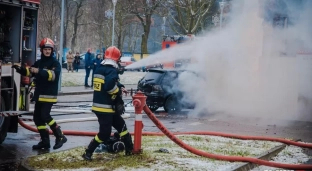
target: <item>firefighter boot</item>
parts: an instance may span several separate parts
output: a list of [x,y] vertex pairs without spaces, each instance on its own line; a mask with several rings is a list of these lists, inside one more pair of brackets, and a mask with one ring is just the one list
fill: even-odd
[[37,150],[42,149],[48,149],[50,148],[50,144],[49,131],[46,129],[41,129],[39,130],[38,130],[41,137],[41,141],[36,145],[33,145],[32,148],[33,149]]
[[82,156],[84,160],[86,160],[91,161],[92,159],[92,155],[94,151],[99,145],[100,143],[95,140],[96,139],[92,139],[89,145],[88,146],[88,147],[85,151],[85,152]]
[[57,149],[63,146],[63,144],[67,142],[67,139],[64,135],[60,128],[60,126],[56,126],[55,128],[51,128],[53,132],[55,137],[56,137],[55,144],[53,147],[53,149]]
[[133,145],[132,139],[130,134],[128,132],[127,134],[121,137],[121,141],[124,143],[125,147],[125,155],[132,155]]

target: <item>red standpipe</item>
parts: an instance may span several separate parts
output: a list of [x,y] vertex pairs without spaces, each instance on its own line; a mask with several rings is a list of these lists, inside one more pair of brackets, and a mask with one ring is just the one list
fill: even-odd
[[142,118],[142,114],[143,108],[146,104],[146,98],[147,98],[142,92],[138,91],[133,97],[133,105],[135,108],[135,120],[134,137],[134,145],[133,152],[134,154],[138,154],[142,153],[141,143],[142,141],[142,131],[143,127]]

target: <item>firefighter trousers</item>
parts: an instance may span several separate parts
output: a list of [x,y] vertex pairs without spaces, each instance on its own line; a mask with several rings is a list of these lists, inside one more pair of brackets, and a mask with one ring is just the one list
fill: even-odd
[[44,125],[49,124],[49,126],[56,126],[56,123],[50,123],[54,121],[50,114],[53,103],[36,102],[34,112],[33,118],[34,122],[37,127],[40,126],[46,126]]
[[97,135],[100,141],[106,141],[109,139],[112,131],[112,126],[117,130],[119,134],[128,130],[127,129],[124,119],[120,116],[122,115],[112,114],[96,114],[100,127],[99,126],[99,131]]

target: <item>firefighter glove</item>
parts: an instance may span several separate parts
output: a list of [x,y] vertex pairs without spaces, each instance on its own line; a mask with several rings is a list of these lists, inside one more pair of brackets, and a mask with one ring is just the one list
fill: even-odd
[[124,104],[122,103],[115,105],[115,109],[114,109],[116,114],[122,115],[123,113],[124,115],[125,109]]
[[16,72],[20,73],[21,71],[21,67],[17,65],[14,65],[10,68],[14,68],[16,71]]
[[115,113],[120,115],[124,114],[125,111],[124,102],[121,97],[122,96],[117,96],[115,100],[114,99],[114,104],[112,105],[113,109],[115,112]]
[[24,75],[26,75],[26,68],[22,66],[14,65],[10,68],[14,68],[15,69],[17,73]]
[[39,71],[39,69],[37,68],[30,67],[32,68],[29,69],[31,73],[33,73],[37,74]]

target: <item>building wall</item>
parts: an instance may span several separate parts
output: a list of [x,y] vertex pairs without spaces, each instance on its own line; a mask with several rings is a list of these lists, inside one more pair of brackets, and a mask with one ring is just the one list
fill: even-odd
[[[138,61],[141,60],[141,54],[139,53],[134,53],[133,56],[137,62]],[[142,58],[143,57],[142,59],[147,58],[150,54],[142,54]]]

